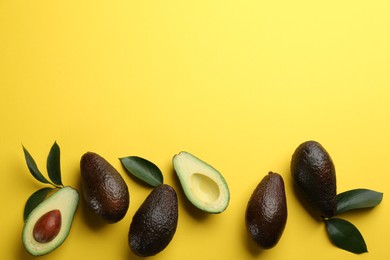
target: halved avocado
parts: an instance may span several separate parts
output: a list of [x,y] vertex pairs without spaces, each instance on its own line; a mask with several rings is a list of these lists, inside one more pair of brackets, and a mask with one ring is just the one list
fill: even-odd
[[211,213],[221,213],[227,208],[230,198],[230,194],[228,186],[223,176],[214,168],[205,162],[191,154],[183,151],[173,157],[173,165],[182,187],[187,198],[193,205],[202,210]]
[[49,253],[62,244],[68,235],[79,200],[79,195],[76,190],[68,186],[67,186],[60,189],[48,198],[42,202],[30,213],[25,222],[22,237],[24,246],[29,253],[35,256],[43,255]]

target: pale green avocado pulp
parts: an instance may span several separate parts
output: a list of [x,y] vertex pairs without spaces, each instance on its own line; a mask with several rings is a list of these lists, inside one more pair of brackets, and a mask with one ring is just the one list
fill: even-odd
[[[60,189],[48,198],[42,202],[30,213],[25,222],[22,239],[23,239],[23,243],[27,251],[31,254],[35,256],[43,255],[49,253],[62,244],[68,235],[79,200],[79,195],[77,191],[70,187],[67,186]],[[53,210],[59,210],[61,214],[61,226],[59,232],[51,241],[43,243],[36,241],[33,235],[34,226],[41,217],[46,213]]]
[[173,157],[173,164],[185,194],[187,198],[193,205],[202,210],[211,213],[219,213],[225,210],[229,204],[230,194],[227,183],[222,175],[214,168],[205,162],[187,152],[181,152]]

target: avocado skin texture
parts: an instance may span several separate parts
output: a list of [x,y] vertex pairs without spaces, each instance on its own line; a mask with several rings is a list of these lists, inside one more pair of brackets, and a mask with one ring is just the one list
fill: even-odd
[[91,152],[87,152],[82,157],[80,163],[82,182],[82,186],[83,196],[86,202],[93,211],[104,220],[109,223],[115,223],[122,219],[125,215],[129,206],[129,193],[127,185],[117,170],[103,158],[98,154]]
[[284,183],[282,176],[277,173],[269,172],[260,182],[252,194],[248,203],[246,211],[246,218],[245,218],[247,230],[251,237],[258,245],[264,249],[269,249],[275,246],[278,242],[284,230],[287,220],[287,207]]
[[170,186],[166,184],[162,184],[154,189],[149,195],[134,215],[129,229],[128,240],[129,245],[134,254],[144,257],[154,255],[165,249],[172,239],[176,230],[178,219],[178,204],[177,195],[174,189]]
[[334,164],[330,156],[320,143],[313,141],[307,141],[298,146],[293,155],[291,162],[291,174],[296,192],[305,206],[314,217],[331,218],[334,214],[337,206],[336,199],[336,177]]

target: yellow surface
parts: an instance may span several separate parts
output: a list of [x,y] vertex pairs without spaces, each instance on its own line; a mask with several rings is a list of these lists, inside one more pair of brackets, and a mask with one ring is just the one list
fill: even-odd
[[[180,216],[177,231],[171,244],[154,259],[388,259],[390,255],[388,245],[390,234],[389,208],[390,180],[390,123],[390,4],[388,0],[328,1],[288,0],[284,1],[172,1],[21,1],[1,0],[0,5],[0,164],[1,180],[0,249],[1,259],[30,259],[21,242],[23,206],[29,195],[42,186],[29,173],[24,160],[22,144],[31,152],[43,173],[48,152],[55,139],[61,147],[61,162],[64,182],[79,189],[79,159],[85,151],[97,152],[113,164],[123,175],[130,189],[131,199],[129,211],[122,221],[113,225],[104,225],[80,203],[70,234],[63,245],[42,259],[136,259],[127,246],[127,233],[133,215],[151,189],[136,182],[126,175],[117,157],[136,155],[152,160],[163,171],[166,183],[171,185],[178,191]],[[321,142],[331,155],[336,165],[339,192],[360,187],[385,192],[383,203],[375,209],[342,215],[359,228],[367,242],[369,253],[358,256],[338,249],[329,242],[323,224],[314,221],[298,202],[292,190],[289,164],[292,153],[299,144],[309,138]],[[244,216],[246,204],[255,186],[269,170],[279,172],[284,177],[288,203],[288,221],[283,235],[277,247],[267,251],[258,250],[245,233]],[[226,211],[219,215],[207,215],[193,208],[186,200],[172,168],[171,157],[183,149],[206,161],[223,173],[230,187],[231,201]]]

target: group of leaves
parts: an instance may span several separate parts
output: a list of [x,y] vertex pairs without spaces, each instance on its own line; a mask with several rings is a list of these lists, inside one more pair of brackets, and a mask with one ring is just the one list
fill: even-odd
[[61,176],[60,159],[60,148],[56,142],[52,146],[49,153],[46,166],[49,179],[44,176],[40,170],[39,170],[35,161],[27,149],[23,145],[23,149],[27,166],[30,172],[35,179],[44,184],[50,185],[52,187],[45,187],[38,190],[31,195],[28,199],[25,205],[24,212],[24,221],[25,221],[33,209],[37,206],[46,198],[49,193],[55,189],[59,189],[64,186],[62,182]]
[[[368,252],[367,247],[364,239],[360,232],[353,224],[346,220],[334,217],[330,218],[324,219],[328,235],[333,244],[338,247],[347,251],[358,254]],[[336,198],[337,206],[335,214],[336,216],[351,210],[370,208],[377,206],[382,201],[383,193],[367,189],[354,189],[338,194]]]

